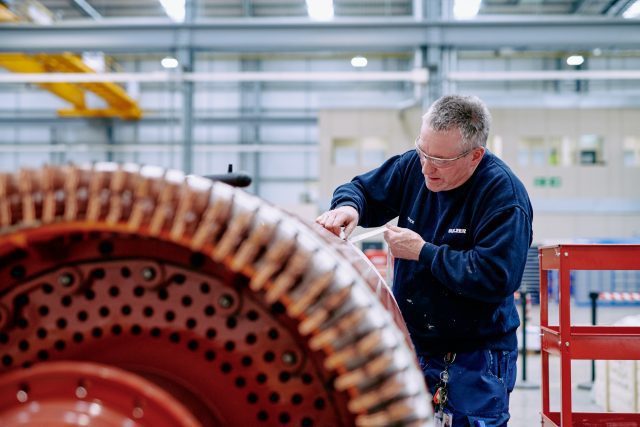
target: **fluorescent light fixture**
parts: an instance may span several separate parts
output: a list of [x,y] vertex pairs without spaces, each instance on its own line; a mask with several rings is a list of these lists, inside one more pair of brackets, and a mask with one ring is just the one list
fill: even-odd
[[366,67],[368,63],[367,58],[359,55],[354,57],[351,60],[351,65],[356,68],[361,68]]
[[28,5],[27,14],[32,21],[38,24],[43,25],[49,25],[53,23],[53,17],[50,11],[49,11],[43,6],[38,3],[33,3]]
[[635,18],[640,17],[640,0],[636,0],[635,2],[628,7],[625,11],[622,16],[625,18]]
[[581,55],[572,55],[567,58],[566,63],[571,66],[578,66],[584,63],[584,57]]
[[184,22],[185,18],[185,0],[159,0],[166,13],[173,21],[178,22]]
[[481,4],[481,0],[454,0],[453,10],[454,18],[460,20],[470,19],[474,18],[478,14]]
[[178,67],[179,63],[177,59],[172,57],[166,57],[161,60],[161,65],[165,68],[172,69]]
[[331,20],[334,16],[333,0],[306,0],[307,7],[309,16],[312,19],[320,21],[326,21]]

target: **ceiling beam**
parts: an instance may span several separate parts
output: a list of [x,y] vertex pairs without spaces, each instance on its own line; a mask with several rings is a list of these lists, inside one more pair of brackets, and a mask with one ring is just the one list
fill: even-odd
[[543,20],[527,18],[517,20],[512,17],[508,20],[499,19],[466,21],[418,21],[408,18],[363,21],[315,22],[298,19],[278,19],[207,21],[190,24],[110,22],[106,19],[90,23],[61,23],[49,26],[41,26],[30,24],[7,24],[0,27],[0,51],[38,52],[49,51],[77,51],[94,50],[108,52],[166,52],[189,47],[198,51],[243,52],[319,51],[329,49],[335,51],[402,51],[424,46],[469,49],[515,48],[553,50],[602,48],[613,47],[620,49],[640,47],[640,20],[604,17],[583,19],[555,17],[547,17]]
[[101,20],[103,19],[102,15],[85,0],[72,0],[72,3],[75,7],[77,9],[86,15],[96,20]]

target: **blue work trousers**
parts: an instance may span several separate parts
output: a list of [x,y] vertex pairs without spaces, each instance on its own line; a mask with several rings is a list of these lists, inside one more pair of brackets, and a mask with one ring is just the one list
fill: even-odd
[[[518,351],[479,350],[471,352],[457,353],[454,362],[448,367],[449,379],[447,389],[448,397],[444,412],[452,422],[451,427],[501,427],[506,426],[509,419],[509,396],[515,385],[517,373],[517,361]],[[431,393],[435,393],[435,387],[439,383],[441,374],[445,367],[444,355],[431,356],[419,355],[419,361]]]

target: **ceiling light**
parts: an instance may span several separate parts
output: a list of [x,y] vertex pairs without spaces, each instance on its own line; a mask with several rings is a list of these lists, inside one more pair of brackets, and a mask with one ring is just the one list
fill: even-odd
[[333,0],[306,0],[307,7],[309,16],[312,19],[320,21],[327,21],[332,19],[334,15]]
[[572,55],[567,58],[566,63],[571,66],[578,66],[584,63],[584,57],[581,55]]
[[628,7],[622,15],[625,18],[635,18],[640,17],[640,0],[636,0],[635,2]]
[[454,18],[459,20],[470,19],[474,18],[478,13],[480,8],[481,0],[454,0],[453,10]]
[[366,57],[360,56],[359,55],[354,57],[351,60],[351,65],[356,68],[362,68],[367,66],[368,62]]
[[184,22],[185,18],[185,0],[159,0],[166,13],[173,21],[178,22]]
[[161,63],[162,67],[166,68],[171,69],[178,67],[179,63],[177,59],[172,57],[166,57],[161,60]]

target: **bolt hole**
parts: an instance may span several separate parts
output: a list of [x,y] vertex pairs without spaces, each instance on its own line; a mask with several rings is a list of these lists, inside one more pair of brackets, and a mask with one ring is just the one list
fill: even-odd
[[190,263],[193,268],[199,268],[203,266],[206,259],[206,257],[201,253],[197,252],[190,255]]
[[17,266],[12,267],[10,271],[10,276],[15,279],[20,279],[24,278],[26,274],[26,270],[24,266],[20,265],[15,265]]
[[56,322],[58,328],[61,329],[65,329],[67,326],[67,320],[64,318],[58,318]]
[[250,345],[256,343],[257,339],[256,335],[252,333],[248,333],[245,339],[245,342]]
[[109,255],[113,252],[113,243],[109,241],[101,241],[98,247],[99,252],[104,256]]
[[263,359],[267,362],[273,362],[275,358],[275,354],[271,351],[268,351],[264,353]]
[[101,268],[99,268],[91,271],[90,275],[95,279],[103,279],[106,275],[105,270]]
[[314,400],[314,406],[317,410],[321,410],[324,409],[326,404],[324,399],[320,397]]
[[278,329],[272,328],[268,331],[268,335],[270,339],[274,340],[278,339],[279,335]]
[[303,402],[303,398],[301,394],[297,393],[296,393],[291,397],[291,401],[293,405],[299,405]]
[[2,364],[7,367],[12,365],[13,363],[13,358],[9,355],[4,354],[2,358]]
[[177,274],[173,276],[172,281],[177,284],[180,285],[184,284],[186,281],[186,276],[182,274]]
[[291,418],[289,414],[287,412],[283,412],[279,414],[279,421],[283,424],[287,424],[289,423]]
[[229,317],[226,322],[226,324],[227,328],[232,329],[234,329],[237,325],[237,319],[234,317]]

